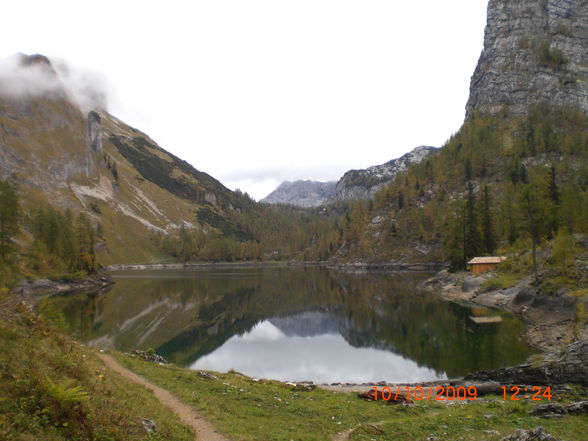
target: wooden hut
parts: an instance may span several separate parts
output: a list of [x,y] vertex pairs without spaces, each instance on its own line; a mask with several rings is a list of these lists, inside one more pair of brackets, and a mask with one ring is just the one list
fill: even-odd
[[485,257],[474,257],[467,263],[469,271],[473,274],[479,274],[486,271],[495,269],[498,264],[506,260],[506,257],[502,256],[489,256]]

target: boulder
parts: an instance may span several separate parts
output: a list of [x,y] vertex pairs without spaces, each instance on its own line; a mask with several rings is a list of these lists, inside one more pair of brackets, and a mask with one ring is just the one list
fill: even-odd
[[542,385],[573,384],[588,385],[588,340],[574,342],[560,351],[546,354],[543,361],[538,365],[527,363],[505,368],[476,372],[465,377],[463,381],[497,381],[502,384],[523,384]]
[[540,426],[532,430],[524,430],[520,429],[513,433],[501,439],[500,441],[563,441],[560,439],[556,438],[549,434],[545,433],[543,427]]
[[549,417],[557,415],[562,415],[568,412],[563,405],[556,403],[548,403],[544,404],[538,406],[529,413],[530,415],[535,416]]
[[139,357],[146,361],[165,364],[169,364],[169,363],[164,357],[157,354],[155,352],[149,351],[134,350],[130,353]]

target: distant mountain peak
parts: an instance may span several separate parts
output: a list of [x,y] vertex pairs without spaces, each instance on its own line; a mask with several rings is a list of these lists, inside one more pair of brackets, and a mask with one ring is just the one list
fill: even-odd
[[336,182],[323,182],[308,180],[299,180],[295,181],[284,181],[272,192],[260,201],[261,203],[276,204],[281,203],[295,205],[305,207],[313,207],[322,205],[327,202],[334,193]]
[[43,55],[39,54],[35,54],[29,55],[21,53],[17,53],[16,56],[21,66],[25,67],[34,66],[43,66],[50,67],[54,72],[52,64],[49,58]]
[[282,182],[273,192],[259,202],[274,204],[282,203],[306,207],[314,207],[341,200],[347,200],[368,199],[372,197],[384,186],[389,182],[400,172],[412,165],[420,162],[430,154],[438,150],[436,147],[421,145],[398,158],[389,161],[383,164],[371,166],[365,169],[348,170],[338,182],[323,182],[307,180],[287,181]]

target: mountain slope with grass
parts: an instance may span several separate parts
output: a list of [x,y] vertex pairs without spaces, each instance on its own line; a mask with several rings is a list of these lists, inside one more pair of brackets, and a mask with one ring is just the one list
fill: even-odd
[[228,238],[234,243],[259,242],[260,238],[251,231],[256,228],[242,219],[244,211],[253,214],[246,218],[272,218],[267,207],[258,214],[255,202],[245,194],[229,190],[217,180],[163,149],[152,139],[108,113],[98,102],[84,100],[82,104],[52,61],[41,55],[20,55],[5,61],[11,69],[3,68],[3,85],[0,89],[0,179],[10,179],[17,186],[24,217],[20,243],[30,241],[31,230],[26,220],[35,216],[34,210],[48,203],[58,210],[85,213],[96,228],[96,250],[101,264],[171,260],[178,257],[167,252],[158,239],[177,236],[183,230],[198,233],[205,239]]
[[[93,351],[72,341],[53,325],[29,311],[28,307],[18,302],[13,294],[0,289],[0,438],[9,441],[41,440],[51,441],[80,440],[108,441],[115,440],[125,441],[154,440],[192,441],[195,436],[182,425],[178,417],[160,404],[158,400],[144,388],[135,385],[107,369]],[[144,418],[155,423],[156,431],[150,434],[145,431]]]

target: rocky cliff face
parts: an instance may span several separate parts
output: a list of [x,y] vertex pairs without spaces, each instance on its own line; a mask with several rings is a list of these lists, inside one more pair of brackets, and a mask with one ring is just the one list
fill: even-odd
[[286,181],[282,183],[271,193],[259,202],[273,204],[281,203],[286,204],[290,204],[303,207],[315,207],[325,204],[334,193],[336,184],[335,182],[324,182],[305,180],[299,180],[294,182]]
[[94,152],[99,153],[102,151],[101,121],[100,115],[94,111],[90,111],[87,117],[88,139],[90,147]]
[[416,164],[438,149],[428,146],[420,146],[407,153],[399,158],[391,160],[383,164],[369,167],[366,169],[347,171],[337,183],[334,195],[332,196],[331,200],[343,200],[366,199],[373,197],[376,193],[396,176],[396,174],[406,169],[412,164]]
[[567,107],[578,107],[584,112],[588,111],[588,0],[489,0],[483,51],[471,81],[469,98],[466,108],[466,119],[476,112],[495,113],[507,106],[512,114],[521,115],[527,111],[528,106],[545,102],[551,105]]

